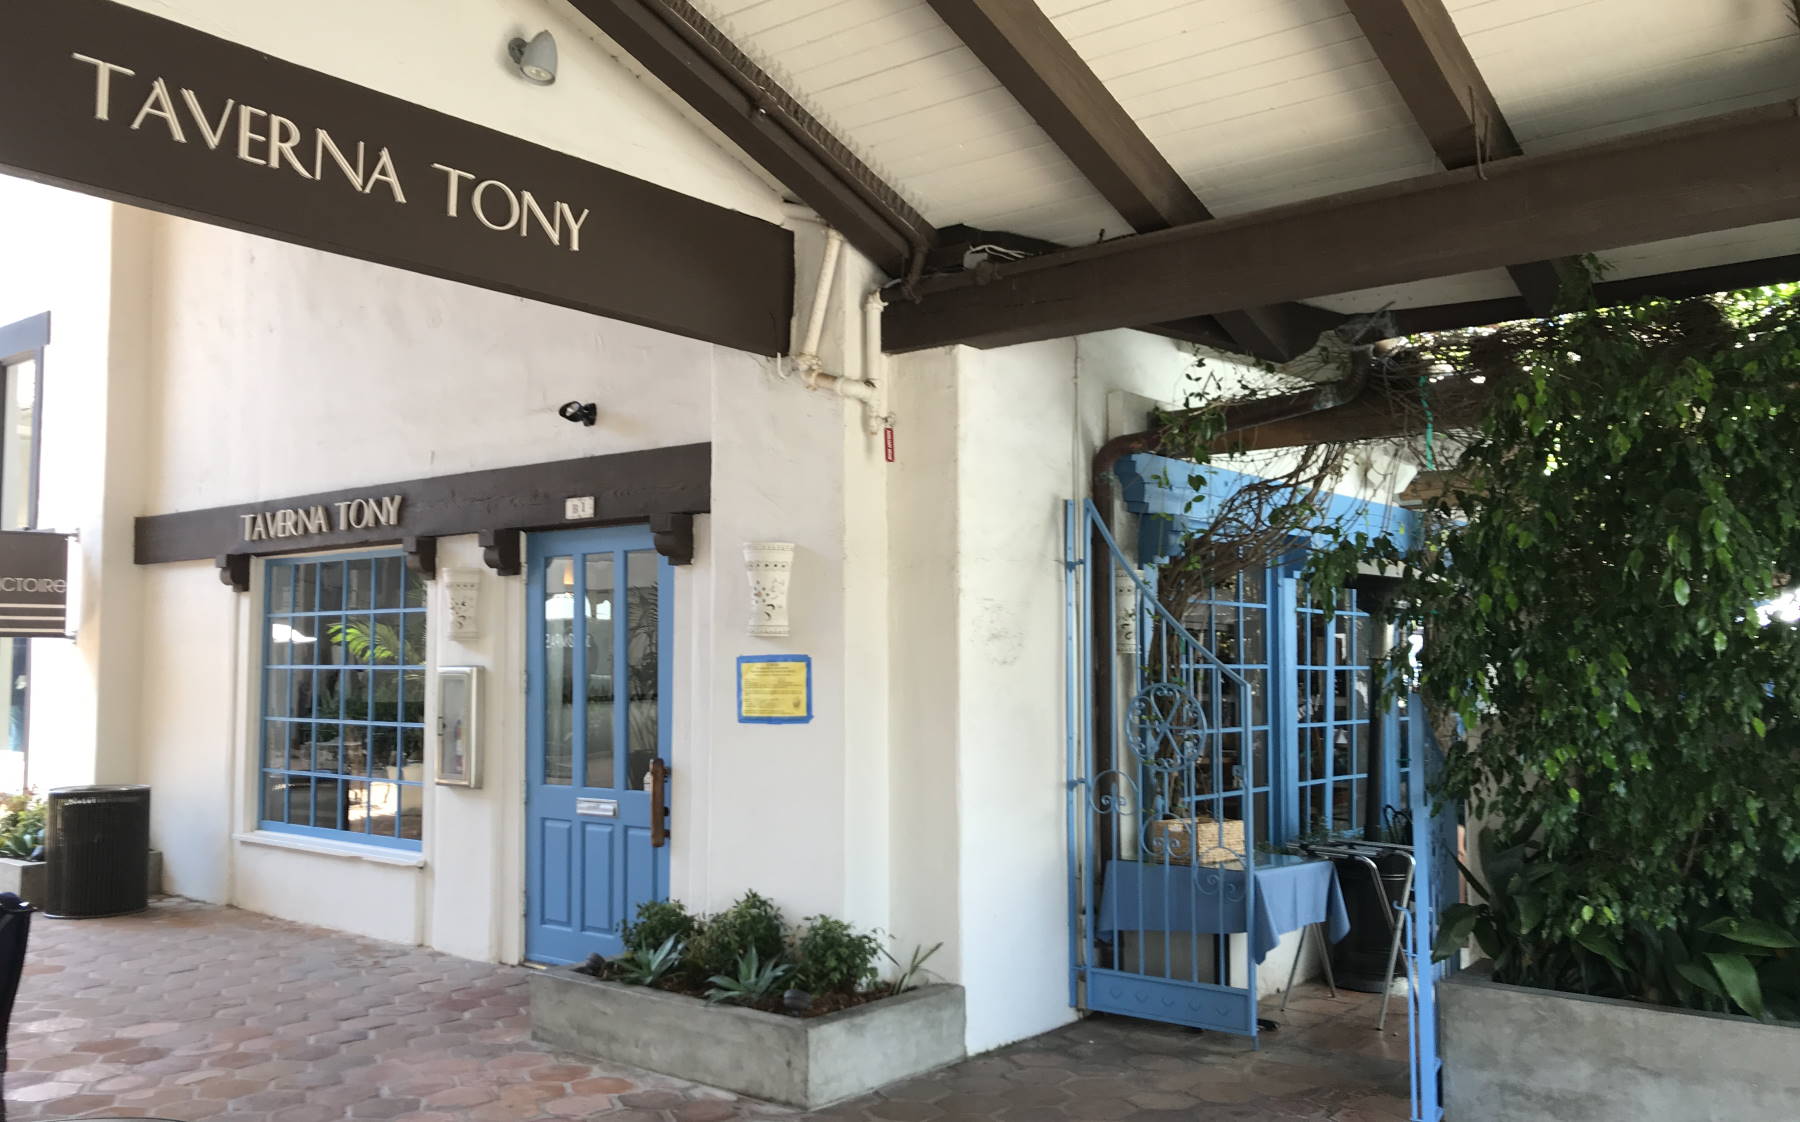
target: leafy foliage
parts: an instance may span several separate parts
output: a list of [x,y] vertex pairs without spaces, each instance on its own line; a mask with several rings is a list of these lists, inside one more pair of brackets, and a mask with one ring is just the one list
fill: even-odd
[[916,944],[908,961],[904,964],[883,946],[881,953],[896,967],[896,974],[889,988],[890,994],[899,994],[918,987],[919,980],[925,973],[925,964],[943,945],[941,941],[928,948]]
[[692,915],[681,902],[672,900],[652,900],[640,904],[635,921],[627,924],[623,932],[623,940],[628,951],[651,951],[671,939],[681,943],[691,942],[700,930],[701,920]]
[[331,623],[326,630],[331,643],[345,645],[353,659],[359,663],[392,664],[398,661],[401,644],[398,627],[389,623],[370,623],[359,620],[346,623]]
[[713,1004],[727,1003],[745,1005],[758,1005],[767,1002],[776,992],[778,986],[793,967],[777,960],[762,960],[753,946],[736,961],[735,973],[720,973],[709,978],[712,987],[706,992],[706,1000]]
[[672,972],[682,959],[683,945],[678,937],[672,935],[652,949],[634,948],[611,961],[611,976],[625,984],[647,986],[654,985]]
[[23,859],[31,859],[39,855],[44,839],[46,810],[44,800],[28,791],[0,797],[0,856]]
[[877,976],[876,960],[882,949],[874,935],[856,932],[846,921],[820,915],[807,918],[805,927],[796,934],[792,950],[796,965],[792,985],[811,994],[852,993],[860,991]]
[[[636,918],[623,932],[626,952],[609,960],[594,955],[579,969],[598,978],[705,995],[709,1001],[734,1003],[797,1014],[841,1008],[875,997],[876,960],[884,951],[874,934],[860,933],[843,921],[824,915],[808,917],[803,926],[791,931],[776,904],[752,890],[714,917],[695,916],[679,901],[651,901],[640,905]],[[916,952],[894,993],[911,986],[931,952]],[[776,1001],[780,987],[793,987],[786,1001]]]
[[1591,926],[1571,938],[1559,938],[1542,927],[1549,903],[1542,886],[1555,867],[1543,860],[1535,842],[1498,843],[1491,829],[1481,837],[1483,877],[1462,866],[1464,878],[1481,902],[1451,905],[1443,911],[1434,956],[1440,960],[1452,956],[1472,938],[1492,960],[1496,977],[1517,984],[1570,991],[1637,997],[1655,1003],[1718,1011],[1740,1010],[1761,1017],[1800,1018],[1800,954],[1800,940],[1774,919],[1716,915],[1674,929],[1631,919],[1616,933]]
[[707,920],[693,937],[689,948],[687,970],[691,976],[702,979],[735,971],[742,956],[754,951],[765,964],[781,960],[786,948],[786,927],[778,907],[768,898],[749,890],[729,908]]
[[1430,505],[1426,541],[1405,553],[1390,540],[1346,539],[1313,561],[1312,594],[1326,600],[1356,565],[1373,559],[1401,566],[1401,600],[1426,638],[1416,668],[1397,655],[1394,676],[1412,679],[1436,712],[1455,715],[1438,792],[1505,826],[1481,906],[1445,912],[1446,937],[1473,933],[1496,958],[1498,978],[1700,1007],[1792,1012],[1800,1002],[1794,939],[1800,908],[1800,626],[1763,610],[1800,572],[1800,302],[1791,288],[1680,302],[1652,301],[1422,344],[1420,360],[1483,379],[1490,405],[1466,445],[1450,493]]

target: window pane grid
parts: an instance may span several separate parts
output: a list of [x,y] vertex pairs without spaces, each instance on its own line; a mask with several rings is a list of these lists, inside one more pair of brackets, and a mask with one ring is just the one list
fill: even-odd
[[1373,671],[1367,660],[1368,614],[1358,608],[1356,591],[1345,589],[1339,610],[1328,620],[1321,608],[1308,602],[1299,605],[1296,650],[1299,675],[1299,773],[1296,784],[1299,789],[1300,822],[1305,831],[1360,832],[1367,813],[1368,785],[1367,725]]
[[1269,842],[1275,837],[1275,823],[1269,809],[1274,777],[1270,748],[1275,739],[1268,703],[1271,664],[1267,627],[1269,609],[1266,571],[1240,572],[1188,606],[1181,622],[1206,650],[1248,682],[1247,690],[1215,671],[1213,662],[1183,658],[1181,667],[1192,679],[1206,683],[1208,724],[1215,730],[1226,794],[1211,790],[1210,766],[1201,766],[1198,812],[1241,820],[1244,809],[1239,784],[1232,774],[1243,765],[1247,741],[1253,781],[1248,790],[1254,801],[1256,842]]
[[418,848],[422,834],[424,738],[425,600],[422,577],[407,570],[401,554],[321,560],[274,560],[266,566],[261,821],[264,828],[347,838],[403,848]]

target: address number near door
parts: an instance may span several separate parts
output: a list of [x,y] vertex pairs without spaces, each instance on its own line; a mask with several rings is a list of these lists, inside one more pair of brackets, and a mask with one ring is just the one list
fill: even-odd
[[591,798],[576,798],[576,813],[581,816],[602,817],[616,817],[618,813],[618,801],[613,799]]

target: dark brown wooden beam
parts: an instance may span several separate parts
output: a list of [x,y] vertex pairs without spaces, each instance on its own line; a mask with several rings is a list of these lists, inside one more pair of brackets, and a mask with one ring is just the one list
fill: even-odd
[[687,0],[573,0],[571,5],[673,92],[834,227],[856,248],[894,277],[906,276],[914,256],[930,246],[934,228],[737,48]]
[[[1136,232],[1145,233],[1212,218],[1208,210],[1034,0],[928,0],[938,14]],[[1217,322],[1245,351],[1275,361],[1285,361],[1315,345],[1319,332],[1307,328],[1316,318],[1284,308],[1250,308],[1216,313]]]
[[[1445,168],[1455,170],[1524,154],[1442,0],[1346,0],[1347,6]],[[1507,266],[1517,287],[1534,314],[1547,315],[1555,308],[1561,285],[1557,264],[1541,261]]]
[[[1595,306],[1607,307],[1647,298],[1678,299],[1800,281],[1800,255],[1787,255],[1601,282],[1594,286]],[[1530,318],[1534,314],[1521,297],[1391,310],[1385,313],[1393,319],[1395,333],[1405,335],[1483,326]]]
[[[644,521],[670,528],[667,516],[685,516],[710,510],[711,444],[702,443],[359,486],[336,491],[262,500],[208,509],[137,517],[134,521],[134,562],[148,564],[409,542],[474,533],[503,560],[512,559],[519,531]],[[321,508],[324,526],[285,533],[251,535],[247,521],[276,510],[308,509]],[[337,504],[397,495],[397,521],[358,527],[344,522]],[[594,497],[594,515],[580,520],[567,519],[566,498],[583,495]]]
[[[1215,441],[1212,451],[1223,454],[1277,449],[1322,443],[1348,443],[1417,436],[1425,430],[1425,406],[1417,392],[1397,392],[1393,386],[1361,393],[1336,408],[1277,419],[1267,424],[1235,430]],[[1428,391],[1432,424],[1439,432],[1474,426],[1485,410],[1491,393],[1491,385],[1456,376],[1430,383]]]
[[992,267],[982,275],[929,278],[918,302],[893,303],[885,313],[885,342],[894,351],[956,343],[990,346],[1061,337],[1382,286],[1800,217],[1800,117],[1788,101],[1629,136],[1580,149],[1497,161],[1480,169],[1449,171],[1259,212],[1110,241]]

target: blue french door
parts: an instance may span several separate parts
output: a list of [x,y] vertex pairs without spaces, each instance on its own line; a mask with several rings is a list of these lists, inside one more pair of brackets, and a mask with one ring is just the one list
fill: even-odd
[[527,957],[534,962],[569,963],[622,952],[621,930],[643,902],[668,897],[667,782],[670,757],[671,569],[654,549],[648,527],[617,527],[532,534],[528,544]]

